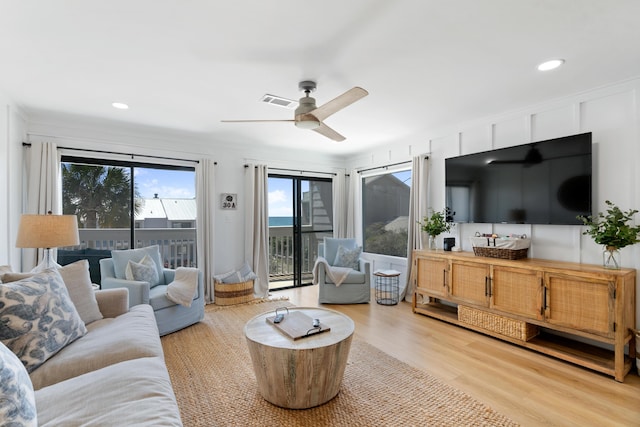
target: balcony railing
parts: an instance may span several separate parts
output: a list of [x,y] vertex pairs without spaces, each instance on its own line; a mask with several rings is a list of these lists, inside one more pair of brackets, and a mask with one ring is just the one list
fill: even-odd
[[[167,269],[182,266],[196,267],[196,230],[192,228],[140,228],[135,230],[136,247],[138,248],[157,244],[160,248],[161,256]],[[293,235],[291,227],[269,227],[269,243],[270,281],[291,280],[294,272],[293,261]],[[68,249],[75,249],[118,250],[130,248],[130,229],[79,229],[80,245]],[[306,233],[303,227],[301,252],[302,256],[302,271],[303,277],[310,277],[317,254],[318,241],[326,235],[332,234],[316,232]]]

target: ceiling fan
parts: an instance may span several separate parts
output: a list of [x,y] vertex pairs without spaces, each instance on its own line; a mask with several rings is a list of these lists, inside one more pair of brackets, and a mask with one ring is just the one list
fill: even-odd
[[308,95],[316,89],[316,83],[312,81],[303,81],[299,83],[299,89],[305,93],[304,97],[300,98],[299,105],[295,111],[294,119],[286,120],[222,120],[222,122],[230,123],[253,122],[293,122],[296,127],[303,129],[310,129],[322,135],[335,141],[342,141],[346,138],[322,122],[326,119],[326,118],[364,97],[368,95],[367,91],[359,87],[354,87],[330,101],[316,108],[316,100]]

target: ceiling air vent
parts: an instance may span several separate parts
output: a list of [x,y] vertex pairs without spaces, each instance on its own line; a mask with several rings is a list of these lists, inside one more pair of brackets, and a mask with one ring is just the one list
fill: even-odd
[[289,109],[295,109],[298,105],[298,101],[296,101],[269,94],[265,94],[261,99],[262,102],[270,104],[275,105]]

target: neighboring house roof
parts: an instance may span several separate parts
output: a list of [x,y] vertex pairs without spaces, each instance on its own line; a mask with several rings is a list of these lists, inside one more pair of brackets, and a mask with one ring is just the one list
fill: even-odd
[[142,203],[141,210],[135,216],[136,221],[142,221],[146,219],[152,219],[165,218],[170,221],[192,221],[196,219],[196,203],[195,199],[175,199],[152,198],[148,199],[142,199]]
[[196,199],[159,199],[161,200],[165,210],[167,219],[171,221],[194,221],[197,215]]
[[387,231],[399,232],[408,230],[408,216],[399,216],[385,225],[384,229]]
[[166,218],[165,210],[162,205],[161,199],[151,198],[153,199],[143,199],[141,208],[139,212],[135,215],[135,220],[141,220],[155,218]]

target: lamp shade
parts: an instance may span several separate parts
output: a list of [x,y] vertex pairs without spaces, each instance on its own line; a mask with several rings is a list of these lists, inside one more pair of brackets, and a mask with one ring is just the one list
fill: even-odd
[[79,238],[76,215],[56,215],[48,214],[44,215],[30,214],[23,214],[21,217],[16,243],[16,247],[21,248],[52,248],[77,245],[79,244]]

